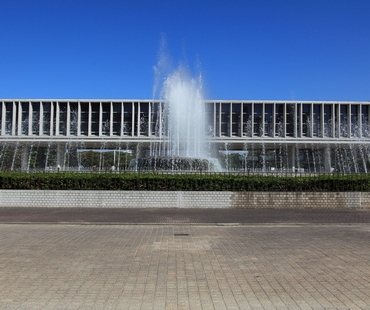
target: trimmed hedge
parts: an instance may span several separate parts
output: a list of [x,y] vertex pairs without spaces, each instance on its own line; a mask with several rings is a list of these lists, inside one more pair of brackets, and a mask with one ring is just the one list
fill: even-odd
[[164,191],[253,191],[321,192],[370,191],[370,174],[358,174],[342,175],[338,174],[328,175],[306,176],[271,175],[265,176],[257,175],[217,173],[205,174],[170,174],[148,173],[73,173],[69,172],[51,173],[0,172],[0,189],[51,190],[137,190]]

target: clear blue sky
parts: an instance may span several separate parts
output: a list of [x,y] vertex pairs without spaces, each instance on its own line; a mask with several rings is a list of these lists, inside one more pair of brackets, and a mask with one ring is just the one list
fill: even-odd
[[192,70],[200,66],[204,81],[205,99],[348,100],[370,100],[370,0],[156,0],[0,0],[0,98],[123,99],[151,99],[154,80],[153,67],[157,62],[162,32],[166,38],[168,51],[175,66],[184,60]]

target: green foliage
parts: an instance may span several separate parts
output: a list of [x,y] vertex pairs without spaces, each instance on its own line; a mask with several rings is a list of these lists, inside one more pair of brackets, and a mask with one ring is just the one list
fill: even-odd
[[269,176],[243,174],[213,173],[173,174],[151,173],[75,173],[68,172],[51,173],[0,172],[0,189],[26,189],[49,190],[139,190],[162,191],[247,191],[312,192],[323,192],[370,191],[370,175],[364,174],[339,175],[295,176],[267,175]]

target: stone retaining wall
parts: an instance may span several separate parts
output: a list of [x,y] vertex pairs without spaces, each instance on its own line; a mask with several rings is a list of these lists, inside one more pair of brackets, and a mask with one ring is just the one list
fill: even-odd
[[181,191],[74,191],[26,190],[0,190],[0,207],[94,207],[117,208],[270,208],[279,209],[288,208],[303,209],[307,208],[314,209],[370,209],[370,193],[366,192],[249,192],[209,192],[195,191],[191,192]]

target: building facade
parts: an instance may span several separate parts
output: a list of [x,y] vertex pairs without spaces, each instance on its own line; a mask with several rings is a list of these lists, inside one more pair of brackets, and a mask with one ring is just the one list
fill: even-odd
[[[215,101],[204,101],[206,143],[210,148],[211,155],[217,157],[220,153],[228,168],[247,170],[268,170],[297,169],[308,171],[344,171],[367,172],[369,159],[370,125],[369,120],[370,102],[306,101],[252,101],[248,100],[236,101]],[[168,136],[164,111],[165,103],[155,100],[0,100],[0,140],[2,145],[0,152],[0,168],[8,168],[11,160],[14,169],[16,162],[20,162],[21,169],[29,168],[30,154],[36,150],[47,158],[48,148],[55,149],[56,159],[55,165],[65,166],[65,155],[71,156],[73,150],[78,153],[85,149],[98,150],[126,150],[137,156],[146,156],[154,143],[165,143]],[[34,166],[47,167],[48,163],[39,156]],[[77,155],[73,165],[79,165]]]

